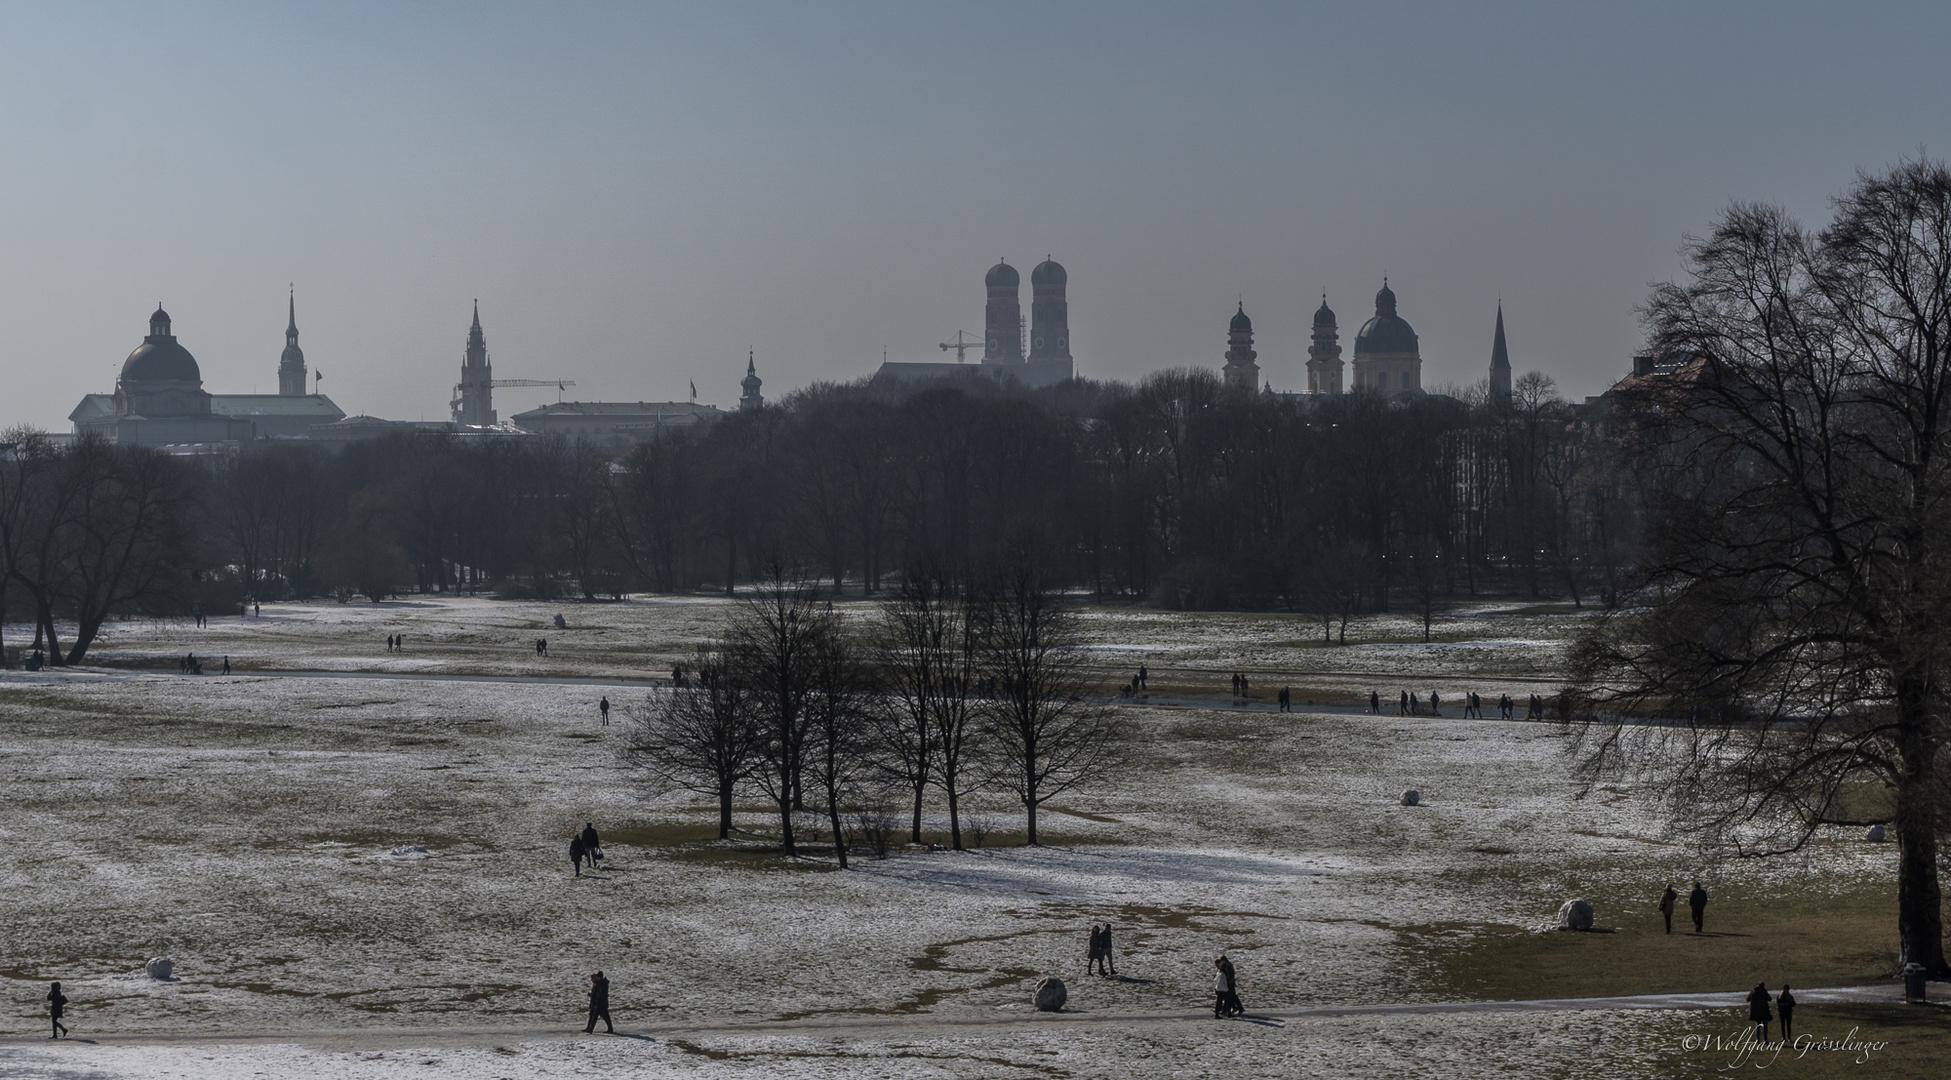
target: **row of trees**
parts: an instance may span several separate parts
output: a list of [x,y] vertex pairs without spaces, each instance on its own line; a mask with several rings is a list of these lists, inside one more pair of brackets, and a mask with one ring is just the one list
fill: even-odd
[[[28,615],[35,630],[31,647],[58,663],[79,663],[111,616],[180,610],[193,601],[195,568],[204,562],[198,519],[202,477],[190,466],[152,450],[115,446],[92,438],[62,448],[31,432],[15,431],[0,437],[0,616],[11,609]],[[75,634],[64,646],[59,631],[64,622],[72,622]]]
[[742,601],[722,637],[701,649],[685,685],[658,692],[638,714],[624,760],[648,774],[657,789],[694,791],[717,800],[720,838],[731,835],[734,801],[742,794],[761,794],[776,811],[783,850],[797,854],[796,814],[823,812],[843,869],[849,832],[900,804],[910,811],[910,838],[921,843],[924,810],[931,791],[944,799],[952,847],[962,849],[965,799],[984,790],[1008,791],[1024,811],[1027,843],[1038,843],[1038,811],[1045,803],[1096,778],[1110,763],[1116,731],[1077,650],[1071,615],[1025,548],[983,571],[948,573],[917,565],[904,570],[870,626],[850,629],[831,609],[814,583],[773,564],[761,586]]

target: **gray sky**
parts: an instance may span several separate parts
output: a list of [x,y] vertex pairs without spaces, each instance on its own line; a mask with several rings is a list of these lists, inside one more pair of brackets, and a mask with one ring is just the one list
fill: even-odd
[[[1774,200],[1813,220],[1855,171],[1949,145],[1943,71],[1951,17],[1942,5],[1076,5],[1072,4],[419,5],[9,6],[0,15],[0,420],[60,429],[82,393],[107,391],[160,299],[213,392],[275,392],[287,282],[295,282],[303,348],[341,408],[400,418],[444,418],[476,296],[499,377],[575,378],[572,398],[630,400],[733,401],[751,347],[769,392],[870,373],[882,358],[932,360],[955,330],[981,331],[982,272],[1001,255],[1025,270],[1049,253],[1069,268],[1073,349],[1081,375],[1131,379],[1163,366],[1219,363],[1236,296],[1255,319],[1261,368],[1279,390],[1303,388],[1307,324],[1323,288],[1340,316],[1346,350],[1386,271],[1422,341],[1425,386],[1475,381],[1487,366],[1496,300],[1503,296],[1514,367],[1550,373],[1571,396],[1595,393],[1626,368],[1647,283],[1676,272],[1675,247],[1732,199]],[[502,415],[553,399],[553,392],[499,391]]]

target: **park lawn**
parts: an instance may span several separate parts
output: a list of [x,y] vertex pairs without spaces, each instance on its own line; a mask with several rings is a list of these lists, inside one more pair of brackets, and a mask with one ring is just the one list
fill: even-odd
[[1466,938],[1444,933],[1445,946],[1437,948],[1438,967],[1458,997],[1514,1000],[1747,990],[1761,980],[1777,991],[1784,981],[1794,987],[1830,987],[1872,984],[1892,980],[1896,964],[1897,924],[1894,895],[1799,896],[1786,903],[1762,904],[1737,895],[1709,903],[1705,934],[1694,934],[1683,896],[1672,935],[1664,933],[1657,911],[1609,921],[1602,905],[1598,932],[1541,932],[1506,926]]

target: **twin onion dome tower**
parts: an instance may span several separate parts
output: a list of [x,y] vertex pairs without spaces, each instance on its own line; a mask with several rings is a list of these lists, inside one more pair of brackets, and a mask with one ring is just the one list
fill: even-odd
[[[1395,395],[1422,393],[1420,339],[1409,323],[1398,314],[1396,295],[1385,279],[1375,298],[1375,314],[1358,330],[1353,348],[1352,385],[1346,389]],[[1344,367],[1336,317],[1324,294],[1314,316],[1306,366],[1308,395],[1336,395],[1344,393]],[[1241,303],[1230,323],[1223,375],[1228,388],[1252,392],[1262,387],[1253,344],[1253,328]],[[1508,399],[1511,391],[1511,373],[1500,301],[1498,306],[1488,385],[1493,399]]]

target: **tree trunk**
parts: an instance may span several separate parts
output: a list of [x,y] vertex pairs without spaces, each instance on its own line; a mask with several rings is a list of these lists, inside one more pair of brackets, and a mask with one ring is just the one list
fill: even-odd
[[1901,962],[1922,964],[1933,980],[1951,977],[1944,950],[1936,831],[1938,811],[1934,797],[1932,767],[1938,749],[1929,735],[1927,707],[1920,699],[1910,706],[1919,714],[1900,726],[1899,743],[1903,771],[1896,789],[1896,829],[1899,846],[1898,892]]
[[1037,813],[1038,805],[1034,798],[1026,800],[1026,846],[1038,846],[1037,829]]
[[961,835],[959,825],[959,794],[953,777],[948,775],[946,785],[952,849],[958,851],[963,850]]
[[721,782],[719,793],[719,840],[728,840],[732,826],[733,812],[733,784],[729,782]]
[[925,788],[925,773],[923,778],[918,778],[915,784],[911,836],[911,842],[918,845],[922,843],[922,823]]
[[784,854],[790,857],[796,856],[796,850],[792,818],[793,810],[790,798],[780,800],[778,806],[781,822],[781,829],[782,849]]
[[828,802],[828,814],[833,837],[834,848],[840,869],[848,869],[848,855],[840,812],[837,806],[837,799],[830,796]]

